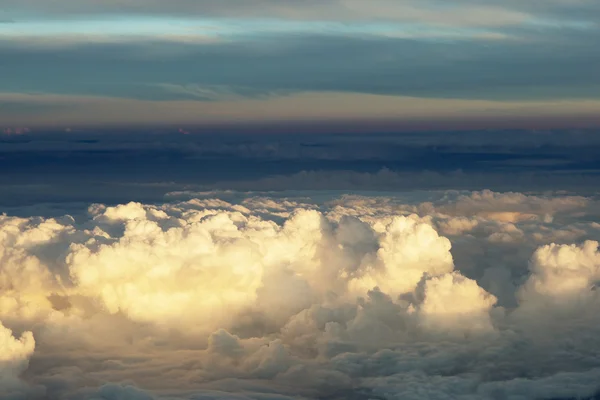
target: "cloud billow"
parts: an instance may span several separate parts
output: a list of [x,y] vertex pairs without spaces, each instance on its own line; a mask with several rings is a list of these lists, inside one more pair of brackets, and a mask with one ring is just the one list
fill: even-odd
[[92,204],[85,219],[0,216],[0,255],[1,259],[0,336],[0,398],[22,399],[231,399],[304,398],[410,399],[591,398],[597,393],[600,373],[593,336],[597,334],[600,305],[594,286],[600,275],[600,251],[594,238],[600,227],[580,216],[599,212],[595,199],[577,196],[540,196],[485,191],[446,196],[434,202],[406,202],[394,197],[347,196],[323,202],[289,198],[239,196],[229,202],[208,193],[188,200],[155,205],[132,203],[111,206]]

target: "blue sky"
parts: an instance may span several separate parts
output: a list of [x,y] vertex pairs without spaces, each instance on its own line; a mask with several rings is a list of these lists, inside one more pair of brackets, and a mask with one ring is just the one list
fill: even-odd
[[0,73],[9,79],[0,80],[0,120],[9,125],[33,125],[178,123],[207,123],[256,120],[356,119],[423,119],[523,117],[524,108],[532,119],[561,116],[569,120],[594,117],[599,110],[600,76],[596,71],[600,69],[600,6],[593,0],[507,1],[326,0],[320,1],[278,0],[217,1],[205,0],[144,1],[0,0]]

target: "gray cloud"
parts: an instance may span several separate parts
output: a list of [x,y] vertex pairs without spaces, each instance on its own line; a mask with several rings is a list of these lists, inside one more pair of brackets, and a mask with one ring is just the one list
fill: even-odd
[[51,15],[88,15],[109,14],[170,15],[227,17],[240,18],[259,18],[270,17],[301,20],[305,19],[322,20],[350,20],[381,19],[417,21],[451,24],[491,25],[514,24],[530,17],[542,17],[562,19],[566,16],[577,19],[597,22],[600,10],[595,1],[583,1],[573,2],[560,0],[552,1],[511,1],[488,0],[483,2],[470,0],[454,0],[449,8],[447,2],[436,0],[399,2],[387,0],[375,0],[367,3],[354,0],[333,0],[315,1],[277,0],[229,1],[207,0],[192,1],[188,0],[175,0],[168,3],[155,0],[141,2],[137,1],[119,1],[107,2],[96,0],[81,2],[66,0],[54,1],[52,5],[40,0],[1,0],[0,7],[9,11],[14,10]]
[[3,135],[0,141],[0,168],[8,172],[0,176],[0,203],[1,207],[41,203],[95,201],[111,203],[132,200],[148,202],[161,201],[165,192],[188,190],[195,192],[214,189],[252,191],[287,190],[368,190],[397,192],[424,189],[454,189],[516,191],[566,190],[590,194],[596,193],[600,177],[600,168],[597,157],[600,146],[600,137],[595,130],[443,132],[433,133],[325,134],[300,124],[283,135],[269,133],[290,127],[270,126],[245,127],[235,132],[236,127],[207,128],[199,131],[193,127],[183,127],[193,132],[187,135],[180,133],[177,126],[170,129],[121,129],[113,131],[89,130],[69,132],[34,132],[18,135]]
[[[280,18],[282,26],[292,20],[356,20],[356,32],[339,32],[334,28],[307,33],[247,32],[194,43],[156,38],[106,40],[97,42],[82,37],[10,37],[0,41],[1,73],[12,78],[0,84],[1,92],[33,92],[121,97],[155,100],[216,100],[234,97],[252,98],[310,91],[335,91],[437,98],[497,99],[508,100],[598,98],[600,81],[596,72],[600,65],[597,48],[600,43],[600,8],[595,1],[488,1],[456,0],[450,5],[436,1],[414,3],[379,0],[366,3],[354,0],[342,1],[187,1],[111,2],[62,0],[50,3],[36,0],[1,0],[0,6],[9,16],[34,14],[39,18],[94,18],[107,14],[242,18]],[[445,22],[461,25],[476,25],[456,36],[444,34],[402,37],[402,32],[379,33],[375,34],[360,25],[365,22],[378,23],[387,17],[411,22]],[[503,10],[507,12],[518,20],[502,22]],[[424,25],[416,33],[430,31]]]
[[[2,43],[0,54],[5,61],[0,68],[0,72],[13,78],[0,84],[0,90],[6,92],[32,92],[127,97],[156,100],[191,99],[200,100],[225,98],[232,95],[248,97],[311,91],[335,91],[440,98],[497,99],[509,100],[587,98],[597,98],[600,86],[597,70],[600,60],[595,50],[599,36],[597,30],[585,31],[564,28],[560,33],[527,31],[521,33],[531,39],[487,42],[474,40],[443,42],[412,39],[340,37],[332,36],[282,36],[252,40],[240,39],[233,42],[195,45],[168,43],[86,45],[48,50]],[[163,47],[171,52],[169,56],[161,55]],[[44,73],[40,73],[39,65],[44,65]]]

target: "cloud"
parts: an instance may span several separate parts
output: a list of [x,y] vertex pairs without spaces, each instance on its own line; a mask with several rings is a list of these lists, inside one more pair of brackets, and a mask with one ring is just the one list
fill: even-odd
[[[550,399],[556,393],[565,398],[590,397],[597,393],[597,360],[600,308],[595,289],[600,264],[597,241],[563,244],[548,242],[553,235],[536,233],[577,227],[589,236],[594,235],[594,197],[484,192],[421,193],[416,198],[357,196],[326,198],[250,196],[231,192],[209,192],[195,199],[153,204],[90,205],[86,215],[53,218],[0,216],[0,371],[0,398],[53,399],[139,400],[369,398],[469,399],[526,398]],[[494,234],[510,234],[515,229],[521,233],[517,241],[489,241]],[[534,214],[507,222],[490,211]]]
[[526,284],[524,296],[539,295],[546,297],[569,301],[577,300],[581,296],[595,296],[595,287],[600,278],[600,254],[598,241],[586,241],[581,246],[552,244],[539,248],[535,253],[532,260],[532,275]]
[[382,19],[396,21],[418,21],[446,25],[508,25],[523,22],[528,16],[525,12],[504,7],[501,3],[465,6],[459,2],[449,9],[444,10],[443,5],[435,2],[424,4],[413,2],[399,3],[387,0],[375,0],[367,4],[354,0],[309,2],[261,0],[246,3],[237,1],[218,2],[213,0],[207,0],[192,2],[181,0],[167,4],[157,1],[150,1],[141,3],[116,2],[109,4],[97,1],[88,1],[84,3],[75,3],[69,0],[61,0],[52,7],[48,7],[45,3],[35,0],[16,2],[12,0],[2,0],[3,8],[9,10],[20,10],[34,7],[52,15],[88,15],[117,14],[125,12],[130,14],[145,15],[152,14],[156,15],[203,16],[234,18],[278,18],[286,20],[357,20]]
[[[315,32],[280,36],[277,47],[269,37],[244,37],[220,43],[190,44],[156,40],[149,43],[131,43],[77,46],[50,50],[62,58],[48,61],[48,70],[56,74],[54,82],[35,75],[31,68],[13,69],[16,79],[3,85],[2,92],[18,91],[94,95],[118,95],[118,89],[134,94],[153,91],[158,95],[162,86],[163,96],[174,95],[173,88],[179,88],[180,98],[190,98],[189,88],[225,88],[234,93],[239,89],[240,94],[282,92],[352,92],[415,97],[520,100],[596,98],[593,91],[598,85],[593,69],[594,56],[585,51],[586,46],[594,46],[596,37],[586,32],[573,31],[570,35],[559,35],[552,47],[538,46],[543,38],[534,37],[526,41],[494,42],[494,46],[483,46],[468,40],[449,44],[443,41],[422,41],[409,38],[377,37],[356,37]],[[48,50],[11,45],[13,38],[1,46],[3,55],[16,63],[31,59],[44,59]],[[81,69],[95,72],[95,80],[69,75],[74,66],[71,61],[81,59]],[[115,58],[120,60],[100,72],[97,63],[108,63]],[[131,70],[141,65],[145,68],[143,74],[132,75]],[[570,58],[557,58],[556,50],[562,50]],[[309,63],[309,57],[316,57],[320,60],[317,64]],[[565,69],[577,74],[564,76]],[[252,68],[238,68],[241,62]],[[541,74],[538,67],[544,64],[546,68]],[[159,60],[163,63],[161,69],[154,63]],[[401,79],[409,74],[413,80]],[[583,43],[580,48],[571,43]],[[281,74],[274,77],[273,70]],[[356,57],[358,51],[364,57]]]
[[381,288],[384,292],[394,295],[412,292],[424,274],[438,275],[452,271],[454,267],[452,257],[449,251],[452,245],[446,238],[440,238],[433,228],[427,224],[420,223],[414,215],[409,217],[398,217],[393,219],[383,228],[380,221],[376,226],[380,229],[384,229],[385,234],[378,245],[377,256],[385,266],[383,272],[375,271],[365,277],[361,277],[350,283],[368,289],[375,287]]
[[111,384],[106,384],[97,390],[97,392],[90,395],[89,400],[153,400],[156,398],[132,386],[127,386]]
[[477,333],[488,333],[494,329],[489,314],[490,309],[496,304],[497,299],[479,287],[476,281],[470,280],[459,274],[455,273],[431,279],[424,282],[423,293],[424,301],[418,308],[418,314],[424,325],[436,329],[445,328],[451,330],[465,330]]
[[[207,101],[225,101],[238,98],[251,99],[309,92],[328,93],[334,92],[411,97],[423,99],[468,99],[522,102],[515,110],[529,109],[527,113],[537,113],[545,104],[527,104],[527,101],[560,101],[562,108],[572,108],[566,103],[596,98],[600,84],[594,67],[598,61],[596,54],[587,50],[598,45],[598,29],[593,23],[590,27],[534,25],[511,30],[432,28],[418,25],[381,27],[375,22],[357,22],[352,29],[345,23],[303,26],[295,30],[286,21],[270,22],[271,30],[259,31],[268,22],[256,22],[246,27],[242,22],[225,24],[223,33],[207,33],[202,24],[212,26],[215,22],[164,21],[126,22],[123,32],[110,33],[111,26],[124,25],[117,19],[95,28],[97,32],[79,31],[93,23],[84,21],[57,23],[55,28],[23,26],[18,33],[0,34],[0,52],[13,79],[0,84],[1,93],[36,93],[170,101],[184,100]],[[463,9],[447,6],[438,7],[438,18],[467,15]],[[488,12],[487,24],[501,20],[502,13],[493,7]],[[332,114],[345,103],[330,101],[325,104]],[[475,13],[470,22],[485,21],[475,7],[467,7]],[[34,66],[44,61],[48,73],[40,76]],[[73,26],[74,33],[56,33],[55,29]],[[160,23],[165,33],[152,33],[155,25]],[[574,116],[581,115],[575,108],[564,113]],[[188,26],[192,33],[180,32],[180,25]],[[134,33],[137,25],[150,32]],[[348,110],[346,119],[358,110]],[[431,105],[421,105],[421,109],[430,109]],[[401,9],[398,15],[409,15]],[[383,112],[376,117],[387,118]],[[137,123],[148,122],[140,118]]]
[[20,375],[27,369],[30,358],[34,351],[35,345],[35,341],[32,332],[24,332],[20,338],[15,338],[12,331],[4,326],[0,322],[0,398],[5,399],[25,399],[29,396],[35,396],[39,394],[39,389],[37,392],[20,379]]
[[469,195],[462,195],[449,204],[441,206],[439,210],[444,213],[472,216],[481,216],[485,218],[503,222],[515,222],[534,219],[552,220],[554,213],[562,213],[579,209],[585,209],[590,199],[580,196],[563,196],[559,197],[537,196],[529,196],[522,193],[498,193],[488,190],[479,192],[473,192]]
[[[494,126],[500,122],[526,126],[598,126],[598,54],[591,50],[598,47],[600,10],[594,1],[545,1],[455,0],[449,1],[337,0],[311,1],[252,0],[243,2],[237,0],[113,1],[109,2],[61,0],[50,3],[39,0],[1,0],[0,7],[0,24],[0,57],[4,60],[3,73],[12,77],[0,83],[0,95],[68,96],[67,101],[0,101],[0,118],[13,126],[28,123],[39,126],[187,124],[220,124],[265,121],[306,121],[341,120],[353,126],[356,119],[403,121],[404,127],[461,125]],[[313,96],[289,106],[288,97],[303,97],[307,92]],[[39,64],[44,64],[46,73],[39,75]],[[480,104],[464,104],[460,100],[472,100]],[[453,104],[439,105],[444,99]]]
[[[416,173],[391,170],[385,167],[376,172],[361,172],[349,170],[305,170],[289,175],[273,175],[255,179],[220,181],[204,187],[220,190],[259,191],[312,190],[351,190],[402,191],[407,189],[430,190],[450,189],[469,190],[484,186],[492,187],[496,190],[518,187],[523,189],[534,187],[538,190],[550,190],[558,188],[562,190],[575,190],[597,181],[595,174],[566,173],[562,176],[543,171],[530,172],[526,171],[514,174],[509,184],[506,179],[506,174],[498,171],[483,172],[458,170],[444,171],[424,170]],[[529,218],[534,214],[509,211],[497,212],[489,211],[490,215],[499,220],[509,221]],[[504,205],[505,209],[510,210],[510,206]],[[185,196],[185,191],[178,194]]]
[[[495,126],[508,129],[522,129],[540,125],[549,129],[583,129],[595,126],[600,102],[594,100],[561,102],[504,102],[489,100],[474,100],[397,97],[389,95],[308,92],[280,97],[273,95],[277,91],[259,92],[251,98],[217,101],[197,101],[179,97],[163,96],[155,91],[127,92],[125,98],[113,97],[103,90],[111,89],[110,85],[99,88],[98,96],[88,96],[0,93],[0,100],[5,99],[6,109],[0,108],[3,123],[9,126],[28,126],[43,129],[75,126],[87,129],[94,129],[104,125],[103,121],[111,121],[111,126],[150,125],[162,128],[172,125],[192,125],[203,131],[212,129],[227,130],[268,130],[281,129],[296,132],[306,129],[331,132],[333,127],[343,132],[381,131],[388,129],[404,131],[437,129],[442,126],[458,129]],[[510,123],[503,119],[506,114],[515,118]],[[100,112],[104,117],[102,121],[96,118]]]
[[186,0],[176,0],[167,4],[157,0],[147,1],[142,3],[119,1],[108,3],[95,0],[82,3],[69,0],[56,1],[51,8],[45,2],[38,0],[3,0],[0,4],[5,11],[11,12],[35,9],[48,15],[57,17],[79,15],[83,16],[116,15],[123,13],[133,15],[186,16],[249,19],[275,18],[289,21],[300,20],[319,20],[360,21],[378,19],[397,21],[417,21],[434,24],[449,25],[472,25],[501,26],[523,23],[535,18],[550,20],[557,19],[562,14],[575,20],[593,20],[598,14],[598,7],[594,2],[588,1],[571,2],[567,1],[527,2],[490,0],[482,2],[477,2],[470,0],[455,0],[450,4],[438,1],[430,1],[424,2],[410,1],[400,3],[389,0],[376,0],[366,3],[355,0],[333,1],[335,0],[301,2],[290,0],[283,1],[273,0],[254,0],[249,2],[204,0],[191,2]]

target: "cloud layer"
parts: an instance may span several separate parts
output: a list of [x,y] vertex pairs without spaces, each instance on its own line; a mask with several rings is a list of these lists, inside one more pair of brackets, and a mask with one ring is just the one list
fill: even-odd
[[600,274],[597,216],[600,209],[592,197],[532,194],[483,192],[449,193],[433,201],[395,197],[346,196],[330,200],[207,194],[163,204],[90,205],[86,217],[0,217],[0,398],[5,399],[346,399],[514,399],[589,398],[598,392],[598,328],[600,305],[595,286]]
[[[0,9],[0,22],[0,72],[12,78],[0,82],[0,98],[11,97],[6,103],[0,99],[0,116],[11,124],[66,125],[112,125],[152,123],[154,118],[207,124],[209,117],[226,116],[216,122],[244,122],[258,118],[286,120],[294,119],[278,108],[279,101],[288,102],[287,96],[301,103],[293,109],[298,120],[340,119],[371,119],[415,117],[402,111],[417,101],[428,116],[416,115],[420,121],[456,115],[472,120],[488,117],[487,107],[495,117],[519,117],[527,101],[535,101],[525,116],[540,123],[546,114],[566,119],[594,118],[599,108],[597,102],[600,84],[597,74],[600,10],[595,1],[542,1],[456,0],[449,1],[339,0],[309,1],[282,0],[216,1],[81,1],[1,0]],[[348,102],[332,99],[339,92],[356,98]],[[464,106],[466,100],[478,103],[478,111]],[[447,103],[444,110],[435,110],[439,101]],[[373,104],[373,95],[387,96]],[[55,105],[68,112],[55,114]],[[317,98],[312,100],[302,97],[307,93]],[[396,104],[406,98],[408,105]],[[255,104],[266,99],[272,102]]]
[[566,17],[590,20],[598,16],[598,5],[592,1],[580,1],[576,2],[560,0],[541,2],[532,1],[522,2],[514,0],[505,1],[491,0],[480,2],[469,0],[455,0],[450,4],[437,0],[430,0],[423,2],[411,1],[374,0],[367,3],[355,0],[298,1],[294,0],[255,0],[248,2],[233,0],[218,1],[214,0],[176,0],[166,3],[156,0],[140,2],[123,0],[108,2],[93,0],[78,2],[71,0],[59,0],[50,5],[40,0],[1,0],[0,7],[9,12],[14,10],[33,12],[49,16],[118,14],[149,15],[189,15],[234,18],[279,18],[287,20],[366,20],[379,19],[399,21],[418,21],[443,24],[504,25],[517,24],[532,18],[549,18]]

